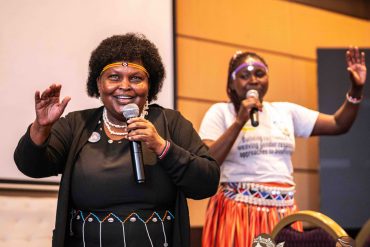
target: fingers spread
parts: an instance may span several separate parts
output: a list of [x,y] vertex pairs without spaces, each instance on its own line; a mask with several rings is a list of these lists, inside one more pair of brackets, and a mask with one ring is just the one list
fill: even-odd
[[35,101],[37,102],[40,101],[40,92],[38,91],[36,91],[34,97],[35,97]]
[[348,66],[352,66],[353,62],[352,64],[351,53],[348,49],[346,52],[346,58],[347,64]]
[[49,98],[51,90],[50,87],[46,89],[42,92],[40,99],[41,97],[41,100],[47,100],[45,99]]
[[68,104],[71,99],[71,98],[67,96],[68,97],[65,97],[62,101],[60,105],[63,111],[64,111],[64,110]]
[[365,53],[363,52],[361,52],[361,64],[365,66]]

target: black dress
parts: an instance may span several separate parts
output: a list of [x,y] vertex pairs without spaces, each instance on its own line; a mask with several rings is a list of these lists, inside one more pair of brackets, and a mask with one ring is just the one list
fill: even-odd
[[77,159],[72,174],[71,195],[74,209],[70,213],[70,231],[66,240],[66,246],[104,247],[127,246],[149,246],[169,246],[172,241],[172,228],[174,219],[173,210],[176,197],[176,186],[169,180],[164,184],[156,174],[161,166],[152,166],[145,170],[146,174],[146,182],[142,184],[137,184],[134,179],[131,161],[129,144],[127,140],[113,141],[108,138],[103,130],[101,121],[99,121],[93,136],[83,147]]

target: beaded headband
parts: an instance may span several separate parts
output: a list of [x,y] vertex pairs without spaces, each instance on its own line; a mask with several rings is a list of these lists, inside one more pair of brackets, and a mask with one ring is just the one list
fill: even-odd
[[149,74],[146,69],[142,66],[138,64],[134,63],[126,62],[115,62],[110,64],[109,64],[104,67],[101,72],[100,75],[105,71],[110,68],[113,67],[122,66],[126,67],[129,66],[140,70],[144,72],[147,76],[149,79]]
[[236,78],[236,74],[242,69],[246,67],[248,71],[252,71],[254,68],[255,67],[260,67],[264,68],[268,73],[268,69],[266,65],[261,62],[257,61],[253,61],[255,62],[251,62],[243,63],[236,68],[232,73],[231,75],[233,80],[237,79]]

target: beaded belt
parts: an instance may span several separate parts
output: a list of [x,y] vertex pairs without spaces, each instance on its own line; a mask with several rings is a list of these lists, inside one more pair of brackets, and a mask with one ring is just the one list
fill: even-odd
[[235,182],[228,183],[221,183],[222,190],[225,196],[233,200],[254,205],[262,206],[266,206],[285,207],[294,205],[294,200],[295,186],[287,187],[279,187],[253,183]]
[[164,222],[174,220],[173,214],[168,210],[162,212],[162,216],[161,214],[155,211],[148,217],[145,217],[139,213],[133,212],[126,217],[123,218],[113,213],[106,213],[90,212],[79,210],[71,209],[70,230],[70,236],[74,235],[72,228],[72,221],[81,222],[82,224],[82,236],[83,246],[86,247],[85,234],[85,224],[94,222],[94,221],[99,223],[99,234],[100,246],[102,246],[102,223],[111,223],[115,222],[120,224],[122,228],[123,246],[126,247],[126,241],[125,224],[137,222],[140,222],[144,224],[147,236],[151,246],[153,247],[153,242],[147,225],[149,222],[160,223],[162,229],[164,241],[163,246],[166,247],[168,246],[167,236],[165,230]]

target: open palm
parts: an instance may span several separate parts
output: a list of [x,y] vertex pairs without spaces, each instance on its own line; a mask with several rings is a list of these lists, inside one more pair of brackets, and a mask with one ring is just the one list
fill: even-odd
[[35,106],[37,121],[41,126],[49,126],[55,123],[60,117],[63,113],[70,99],[69,97],[65,97],[61,103],[60,101],[60,97],[61,85],[52,84],[49,88],[42,92],[41,97],[39,90],[35,94]]
[[356,47],[350,47],[350,48],[346,53],[347,69],[350,73],[350,76],[354,87],[362,86],[364,85],[366,80],[367,70],[365,62],[365,53],[363,52],[360,53],[358,48]]

